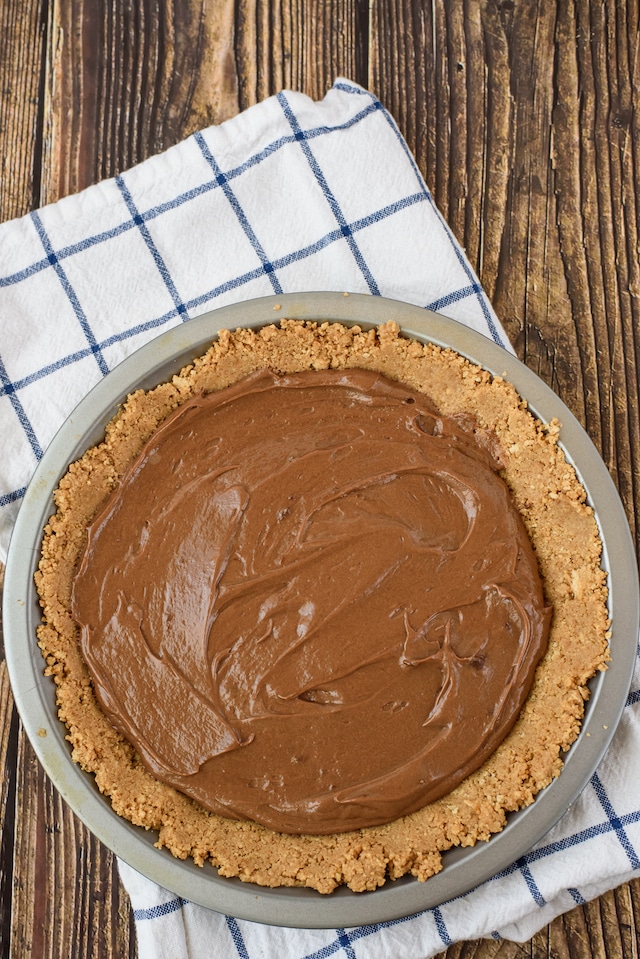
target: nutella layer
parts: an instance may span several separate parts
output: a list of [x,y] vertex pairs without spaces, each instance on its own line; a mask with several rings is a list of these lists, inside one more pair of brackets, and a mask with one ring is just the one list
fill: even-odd
[[384,823],[416,810],[450,791],[483,762],[513,727],[547,643],[550,612],[545,606],[536,558],[520,516],[501,477],[498,445],[464,418],[439,416],[424,395],[364,369],[277,375],[265,370],[219,392],[196,397],[178,408],[153,435],[92,523],[73,585],[72,611],[82,630],[82,648],[102,710],[136,748],[149,771],[223,817],[253,820],[279,832],[329,834]]

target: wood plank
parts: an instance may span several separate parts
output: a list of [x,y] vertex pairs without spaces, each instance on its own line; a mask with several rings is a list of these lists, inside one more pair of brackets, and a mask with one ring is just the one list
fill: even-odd
[[640,880],[634,880],[623,887],[623,891],[628,894],[628,919],[630,927],[629,934],[633,951],[630,949],[628,954],[635,959],[640,955],[640,945],[637,941],[638,929],[640,929]]
[[40,120],[42,69],[44,0],[34,0],[30,4],[15,0],[3,0],[0,9],[0,221],[20,216],[39,203],[38,182],[39,153],[41,146],[41,125]]
[[13,837],[15,817],[15,754],[18,722],[7,673],[6,663],[3,658],[0,662],[0,761],[3,774],[0,783],[0,955],[8,955],[11,938],[11,905],[14,874],[13,865]]
[[15,793],[14,876],[12,895],[12,907],[11,944],[12,952],[26,956],[33,955],[44,955],[44,928],[37,915],[36,904],[41,902],[45,895],[42,880],[43,851],[42,844],[41,796],[34,786],[34,760],[29,755],[26,737],[21,733],[18,741],[17,764],[17,781]]
[[241,103],[235,64],[235,27],[234,0],[218,0],[214,6],[202,0],[145,0],[137,5],[123,0],[88,2],[82,0],[52,0],[48,24],[46,84],[44,89],[46,161],[43,165],[41,192],[44,202],[50,202],[123,171],[175,143],[202,126],[222,121],[237,113]]

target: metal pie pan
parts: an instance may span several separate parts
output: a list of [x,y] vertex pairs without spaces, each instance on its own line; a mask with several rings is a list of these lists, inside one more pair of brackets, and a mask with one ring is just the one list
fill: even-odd
[[[306,928],[350,927],[406,917],[463,894],[521,857],[555,824],[587,783],[610,742],[627,697],[636,654],[639,609],[637,567],[629,529],[618,494],[604,464],[588,436],[565,405],[534,373],[489,339],[446,317],[402,302],[356,294],[304,293],[266,297],[223,307],[162,334],[126,359],[84,398],[52,441],[35,473],[16,522],[7,561],[4,591],[4,621],[6,656],[15,699],[25,729],[40,762],[63,798],[98,839],[136,870],[184,899],[239,918],[277,925]],[[219,876],[213,867],[175,859],[167,850],[154,848],[155,835],[117,816],[90,776],[72,762],[65,728],[57,718],[53,680],[43,676],[43,660],[34,636],[41,617],[33,581],[44,527],[53,510],[53,491],[70,463],[103,438],[104,428],[126,396],[136,388],[151,389],[206,350],[221,328],[257,327],[285,318],[338,321],[367,328],[395,319],[406,336],[452,348],[494,374],[507,376],[540,420],[560,419],[562,445],[585,487],[598,522],[603,544],[603,564],[609,575],[612,660],[608,670],[594,678],[582,732],[568,754],[562,773],[529,807],[510,816],[506,828],[486,842],[444,853],[442,872],[422,883],[406,876],[373,892],[354,893],[342,886],[327,897],[309,889],[267,888]]]

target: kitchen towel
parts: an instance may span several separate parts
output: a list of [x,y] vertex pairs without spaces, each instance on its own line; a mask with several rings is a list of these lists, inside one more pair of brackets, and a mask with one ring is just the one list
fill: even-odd
[[[468,261],[439,212],[392,117],[372,94],[341,78],[319,103],[299,93],[282,92],[221,125],[195,133],[182,143],[120,175],[0,227],[0,408],[3,454],[0,464],[0,560],[4,561],[13,523],[34,467],[59,426],[87,391],[121,360],[152,337],[217,306],[268,294],[328,290],[390,296],[442,312],[511,347]],[[336,930],[293,930],[240,921],[183,901],[121,864],[121,875],[133,903],[141,959],[224,956],[251,959],[340,956],[365,959],[402,954],[407,959],[425,959],[457,940],[487,936],[526,939],[554,916],[640,873],[640,729],[639,725],[640,675],[636,675],[614,744],[578,801],[534,850],[473,892],[413,917],[374,926]]]

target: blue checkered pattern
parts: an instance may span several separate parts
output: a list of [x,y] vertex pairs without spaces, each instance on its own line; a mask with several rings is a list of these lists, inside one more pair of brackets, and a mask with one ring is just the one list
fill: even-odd
[[[34,468],[59,426],[91,387],[126,356],[154,336],[214,307],[271,293],[332,290],[384,295],[440,310],[510,348],[467,258],[441,217],[392,118],[370,93],[340,79],[320,103],[294,93],[281,93],[220,126],[199,132],[174,148],[109,181],[0,227],[0,407],[3,453],[0,463],[0,560],[4,558],[15,516]],[[430,956],[458,940],[482,936],[526,938],[555,916],[640,872],[640,775],[640,674],[635,680],[614,745],[583,795],[538,848],[473,892],[413,918],[350,930],[283,930],[221,916],[176,898],[121,864],[121,874],[133,901],[141,958],[235,956],[241,959],[405,956],[414,959]]]

